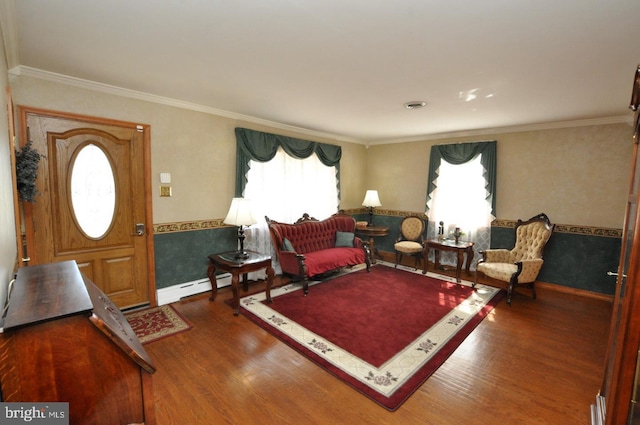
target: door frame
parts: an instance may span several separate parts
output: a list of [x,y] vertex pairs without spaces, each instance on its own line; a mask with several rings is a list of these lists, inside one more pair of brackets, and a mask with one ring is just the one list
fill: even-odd
[[[61,119],[65,119],[93,124],[110,125],[135,129],[143,133],[143,161],[145,216],[145,232],[147,256],[147,270],[150,306],[157,306],[157,300],[155,270],[154,239],[153,224],[151,170],[151,152],[150,125],[117,120],[33,107],[17,105],[20,148],[25,145],[28,139],[26,122],[29,114]],[[27,202],[22,202],[25,226],[25,242],[27,249],[27,254],[32,262],[38,263],[37,253],[29,252],[27,248],[35,246],[35,242],[33,232],[26,231],[26,222],[33,223],[33,214],[31,205]],[[19,214],[19,205],[16,205],[16,214]]]
[[11,88],[7,85],[6,89],[9,135],[10,157],[10,162],[13,186],[13,195],[14,217],[17,250],[16,269],[25,265],[30,259],[25,257],[24,250],[24,243],[22,235],[22,216],[16,181],[17,181],[16,168],[16,133],[15,135],[16,123],[14,117],[14,107],[12,97]]

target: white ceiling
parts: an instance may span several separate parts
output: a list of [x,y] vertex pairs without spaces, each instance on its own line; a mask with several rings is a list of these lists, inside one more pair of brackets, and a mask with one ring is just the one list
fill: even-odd
[[[476,133],[508,127],[524,128],[548,123],[587,122],[621,122],[632,115],[628,108],[635,69],[639,62],[640,0],[101,0],[1,0],[13,16],[2,20],[9,65],[14,71],[124,89],[130,94],[138,92],[198,109],[315,133],[366,144],[426,139],[444,135]],[[420,99],[427,102],[425,109],[407,110],[402,104]]]

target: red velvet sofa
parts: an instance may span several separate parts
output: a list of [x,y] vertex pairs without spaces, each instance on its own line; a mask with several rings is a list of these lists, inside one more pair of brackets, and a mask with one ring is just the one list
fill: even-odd
[[370,270],[371,256],[368,243],[354,235],[356,220],[349,215],[339,213],[320,221],[310,217],[306,213],[294,224],[289,224],[277,222],[265,217],[268,224],[273,245],[283,273],[291,277],[295,280],[303,280],[304,295],[308,294],[309,279],[315,276],[344,267],[365,263],[368,272]]

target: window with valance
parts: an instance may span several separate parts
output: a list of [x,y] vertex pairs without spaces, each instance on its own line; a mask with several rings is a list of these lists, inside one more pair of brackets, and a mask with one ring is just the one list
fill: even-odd
[[[258,224],[251,226],[247,232],[246,248],[266,253],[272,252],[271,242],[264,217],[265,215],[274,220],[291,223],[301,217],[305,212],[318,219],[323,219],[337,212],[339,208],[339,168],[342,151],[341,147],[242,128],[236,128],[237,149],[236,186],[235,196],[252,200]],[[275,263],[274,267],[278,273],[280,268]]]
[[242,128],[235,128],[237,144],[236,171],[236,197],[242,197],[247,181],[247,174],[250,168],[250,161],[267,162],[273,159],[280,148],[290,156],[297,159],[305,159],[315,154],[321,163],[328,167],[335,167],[339,189],[339,183],[340,161],[343,149],[339,146],[299,139]]
[[[427,189],[426,213],[429,218],[429,237],[436,238],[440,222],[444,223],[444,236],[447,237],[453,228],[458,227],[465,233],[461,240],[474,242],[476,252],[490,248],[491,222],[495,219],[496,191],[496,141],[477,142],[437,145],[431,147]],[[456,259],[452,257],[442,259],[442,262],[454,264]]]

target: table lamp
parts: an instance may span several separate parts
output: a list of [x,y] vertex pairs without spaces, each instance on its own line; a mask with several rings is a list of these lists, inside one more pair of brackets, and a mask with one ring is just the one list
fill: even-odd
[[381,206],[381,202],[380,202],[377,190],[367,190],[362,205],[368,208],[369,219],[368,222],[368,226],[372,226],[373,208],[376,207]]
[[236,253],[235,258],[240,259],[245,259],[249,257],[249,255],[244,249],[244,241],[245,237],[244,232],[244,226],[249,226],[258,222],[253,215],[251,207],[251,203],[249,200],[242,198],[233,198],[227,215],[223,222],[225,224],[238,226],[238,239],[240,248]]

